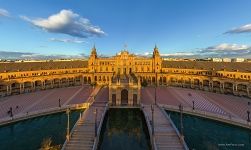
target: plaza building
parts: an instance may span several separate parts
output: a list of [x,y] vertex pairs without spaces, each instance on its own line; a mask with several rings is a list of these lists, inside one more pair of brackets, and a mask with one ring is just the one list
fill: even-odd
[[62,87],[75,86],[87,84],[92,85],[103,85],[109,87],[109,103],[112,105],[136,105],[140,104],[141,90],[145,86],[172,86],[202,90],[225,94],[231,94],[241,96],[250,97],[251,87],[251,64],[247,62],[224,62],[202,61],[170,61],[164,60],[160,55],[159,49],[155,45],[152,57],[144,57],[129,53],[127,50],[123,50],[111,57],[99,57],[95,46],[91,49],[91,53],[88,60],[60,61],[21,62],[0,62],[0,97],[31,92],[39,90],[43,90]]

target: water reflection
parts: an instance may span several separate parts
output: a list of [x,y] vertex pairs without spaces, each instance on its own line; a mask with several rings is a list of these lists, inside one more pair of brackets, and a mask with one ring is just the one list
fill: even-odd
[[136,150],[145,150],[150,149],[149,139],[148,132],[142,112],[138,109],[110,109],[107,114],[105,119],[101,134],[100,141],[99,149],[104,150],[112,150],[114,149],[127,150],[131,149]]
[[[64,143],[66,135],[67,116],[65,112],[63,113],[59,113],[51,115],[34,118],[0,127],[0,150],[32,150],[39,149],[43,140],[47,138],[51,138],[53,146],[54,145],[61,145]],[[79,116],[80,111],[73,111],[71,112],[70,123],[70,128],[71,126],[72,128]]]

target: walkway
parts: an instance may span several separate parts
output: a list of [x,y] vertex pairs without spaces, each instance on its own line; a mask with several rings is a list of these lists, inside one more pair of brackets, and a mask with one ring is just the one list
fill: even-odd
[[170,119],[161,109],[161,108],[155,105],[153,105],[154,107],[154,136],[151,135],[152,133],[151,125],[152,121],[152,114],[151,105],[142,105],[142,110],[145,116],[147,123],[151,140],[153,136],[154,142],[153,141],[154,149],[157,150],[182,150],[187,148],[185,143],[184,142],[184,147],[179,137],[179,133],[178,131],[172,123]]
[[[108,88],[102,88],[97,94],[95,99],[89,108],[86,109],[83,115],[77,122],[73,128],[72,131],[69,142],[66,141],[62,149],[69,150],[90,150],[95,149],[98,143],[99,139],[99,133],[100,133],[104,117],[108,107],[107,102],[108,99],[104,99],[104,97],[107,97],[108,93]],[[95,110],[97,110],[97,133],[97,137],[95,137]]]
[[[234,118],[239,119],[246,121],[247,119],[247,110],[251,111],[251,100],[248,98],[240,97],[229,95],[215,93],[203,91],[191,89],[172,87],[157,87],[156,94],[157,99],[157,103],[160,104],[174,106],[178,107],[181,103],[184,107],[190,108],[194,107],[193,106],[193,101],[195,110],[202,111],[210,113],[215,113],[213,114],[217,115]],[[142,89],[141,94],[142,95],[141,99],[143,104],[150,104],[154,102],[154,97],[155,91],[154,87],[145,87],[147,88]]]
[[81,86],[62,88],[52,89],[39,91],[17,95],[0,98],[0,122],[11,119],[9,114],[7,113],[12,106],[14,118],[21,115],[26,115],[27,113],[31,113],[41,111],[45,111],[49,109],[59,108],[59,98],[61,101],[61,106],[63,107],[69,105],[77,104],[81,104],[85,103],[93,91],[92,87],[90,86],[84,85],[86,86]]

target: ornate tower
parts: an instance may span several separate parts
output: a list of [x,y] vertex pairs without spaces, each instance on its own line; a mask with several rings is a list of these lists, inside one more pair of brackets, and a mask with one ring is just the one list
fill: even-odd
[[161,71],[161,65],[162,61],[160,56],[159,51],[156,45],[155,45],[153,53],[153,72],[155,72],[156,73]]
[[90,72],[95,72],[96,68],[95,70],[95,63],[97,58],[97,54],[96,50],[95,45],[94,45],[91,51],[90,58],[89,56],[88,64]]

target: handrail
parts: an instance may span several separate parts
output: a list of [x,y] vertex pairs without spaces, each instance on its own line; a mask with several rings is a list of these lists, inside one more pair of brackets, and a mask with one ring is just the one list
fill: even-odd
[[160,107],[157,103],[157,105],[160,109],[162,113],[163,115],[164,113],[164,116],[168,119],[175,131],[178,136],[179,137],[182,144],[185,150],[189,150],[189,149],[183,137],[181,137],[181,135],[179,131],[175,125],[172,120],[166,113],[163,109],[163,107]]
[[157,150],[157,147],[156,142],[153,136],[152,135],[152,129],[150,124],[150,120],[148,116],[145,112],[144,110],[144,106],[145,105],[141,104],[141,109],[145,117],[148,129],[150,138],[151,140],[151,144],[153,148],[153,150]]
[[96,150],[99,142],[99,138],[102,126],[104,118],[108,108],[108,102],[105,107],[105,109],[102,114],[101,119],[99,123],[99,126],[97,132],[97,137],[95,138],[92,150]]
[[[86,109],[83,113],[82,117],[78,119],[76,123],[74,125],[70,132],[70,138],[71,138],[74,131],[78,125],[78,124],[80,121],[85,119],[86,117],[87,112],[89,108],[90,107],[86,108]],[[67,139],[66,139],[61,149],[62,150],[64,150],[68,142]]]
[[[87,113],[90,107],[90,105],[91,107],[94,101],[94,98],[93,97],[99,92],[102,87],[101,88],[99,87],[96,91],[96,87],[94,90],[91,95],[87,100],[86,102],[87,106],[87,109],[85,110],[83,115],[82,116],[81,120],[85,120]],[[70,133],[70,136],[71,138],[72,134],[76,128],[77,126],[77,124],[80,119],[75,123],[75,124],[72,129]],[[68,142],[66,139],[61,149],[62,150],[64,150]]]

